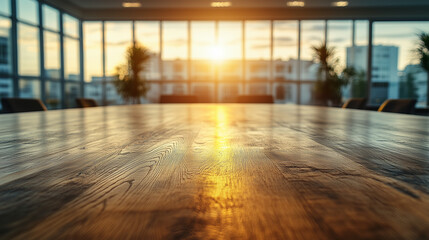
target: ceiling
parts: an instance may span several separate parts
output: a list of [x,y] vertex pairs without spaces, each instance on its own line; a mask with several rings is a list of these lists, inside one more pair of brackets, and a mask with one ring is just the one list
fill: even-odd
[[[122,3],[126,1],[134,2],[132,1],[141,2],[141,8],[209,8],[212,1],[208,0],[59,0],[62,2],[68,2],[82,9],[107,9],[122,8]],[[429,0],[348,0],[349,4],[348,7],[380,7],[415,6],[429,6]],[[272,8],[276,8],[280,7],[287,8],[287,0],[229,0],[232,4],[231,8],[252,8],[257,7]],[[305,2],[305,6],[310,8],[315,7],[319,8],[322,7],[331,7],[331,3],[336,1],[334,0],[302,0]]]
[[[422,19],[429,20],[429,0],[348,0],[348,6],[340,8],[332,6],[332,2],[341,1],[339,0],[301,0],[305,2],[305,7],[296,8],[287,6],[287,2],[293,0],[174,0],[44,0],[47,2],[74,14],[82,19],[93,20],[114,20],[137,19],[214,19],[297,19],[343,18],[364,19],[372,18],[389,19],[401,18]],[[213,8],[210,6],[212,1],[227,1],[231,2],[232,6],[227,8]],[[137,8],[122,8],[122,2],[137,2],[141,3],[141,7]]]

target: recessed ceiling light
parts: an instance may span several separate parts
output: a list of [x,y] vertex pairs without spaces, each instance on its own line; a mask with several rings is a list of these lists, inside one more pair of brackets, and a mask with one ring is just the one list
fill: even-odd
[[336,2],[332,2],[331,5],[335,7],[344,7],[348,6],[349,2],[348,4],[348,1],[338,1]]
[[211,7],[229,7],[233,4],[231,2],[225,1],[217,1],[215,2],[211,2]]
[[141,3],[139,2],[123,2],[122,5],[123,7],[128,8],[136,8],[141,7]]
[[303,1],[289,1],[291,2],[287,2],[287,6],[292,7],[303,7],[305,6],[305,2]]

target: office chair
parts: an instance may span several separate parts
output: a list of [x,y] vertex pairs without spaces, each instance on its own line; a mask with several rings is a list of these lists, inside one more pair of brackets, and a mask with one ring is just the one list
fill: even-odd
[[347,109],[365,109],[367,100],[366,98],[352,98],[348,100],[343,104],[342,108]]
[[14,98],[2,98],[1,100],[3,108],[3,112],[8,113],[33,112],[31,111],[47,111],[46,107],[40,99],[36,99]]
[[198,103],[198,99],[197,96],[193,95],[161,95],[160,98],[160,103]]
[[272,95],[242,95],[237,97],[237,103],[274,103],[274,99]]
[[409,114],[413,112],[414,112],[416,102],[418,102],[414,99],[388,99],[379,107],[378,112],[385,112],[400,113]]
[[95,107],[99,106],[98,105],[94,99],[86,98],[76,98],[76,101],[77,107],[82,108]]

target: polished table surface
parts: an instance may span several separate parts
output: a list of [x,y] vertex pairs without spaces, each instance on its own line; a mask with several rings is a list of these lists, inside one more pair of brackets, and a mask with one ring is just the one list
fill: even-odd
[[429,239],[429,118],[416,116],[307,106],[250,104],[246,105],[184,105],[144,105],[105,107],[44,112],[0,115],[0,239],[279,239]]

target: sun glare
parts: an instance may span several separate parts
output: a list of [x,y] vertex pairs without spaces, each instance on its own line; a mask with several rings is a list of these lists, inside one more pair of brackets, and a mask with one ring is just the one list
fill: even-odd
[[210,54],[210,58],[215,61],[221,61],[225,58],[225,54],[224,49],[222,46],[218,45],[215,45],[211,47]]

